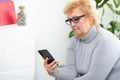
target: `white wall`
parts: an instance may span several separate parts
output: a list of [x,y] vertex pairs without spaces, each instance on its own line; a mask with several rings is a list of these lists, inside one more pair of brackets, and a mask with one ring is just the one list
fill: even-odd
[[45,49],[45,48],[49,50],[56,60],[58,60],[60,64],[64,64],[65,57],[67,45],[69,40],[68,35],[70,31],[70,27],[65,24],[64,20],[66,19],[63,13],[63,9],[65,5],[69,0],[36,0],[14,0],[15,4],[16,12],[18,12],[18,8],[17,7],[20,5],[25,5],[26,9],[25,10],[27,17],[27,25],[31,27],[33,30],[33,34],[35,35],[36,39],[36,56],[35,73],[35,80],[54,80],[54,78],[48,75],[43,66],[43,60],[39,54],[37,52],[38,49]]
[[[69,38],[68,39],[68,34],[70,30],[70,28],[64,23],[65,17],[63,13],[63,9],[65,2],[65,0],[50,0],[44,1],[46,0],[39,0],[41,1],[36,1],[36,7],[35,7],[36,9],[34,13],[35,13],[35,17],[34,20],[36,20],[35,24],[34,28],[35,27],[37,41],[36,46],[37,44],[37,49],[42,49],[47,48],[55,58],[57,60],[61,63],[59,64],[64,64],[64,61],[66,49]],[[46,72],[43,67],[43,60],[39,54],[36,54],[36,73],[35,80],[54,80],[54,78],[49,76]]]

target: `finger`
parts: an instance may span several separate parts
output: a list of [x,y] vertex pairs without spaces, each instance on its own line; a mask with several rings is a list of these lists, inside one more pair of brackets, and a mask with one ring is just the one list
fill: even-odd
[[44,68],[47,70],[49,68],[48,59],[47,57],[44,61]]
[[57,61],[54,61],[49,64],[45,66],[48,71],[56,62]]
[[44,65],[48,65],[48,62],[47,64],[48,60],[48,56],[44,61]]
[[49,68],[53,66],[56,62],[55,60],[53,61],[49,64]]
[[57,68],[58,64],[59,63],[55,63],[52,67],[49,68],[49,70],[55,70]]

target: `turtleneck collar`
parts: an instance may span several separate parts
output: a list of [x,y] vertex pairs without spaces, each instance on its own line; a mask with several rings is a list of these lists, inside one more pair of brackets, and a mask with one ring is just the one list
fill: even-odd
[[91,42],[96,36],[98,32],[98,29],[97,31],[98,27],[94,26],[93,26],[88,33],[84,38],[80,38],[82,42],[87,43]]

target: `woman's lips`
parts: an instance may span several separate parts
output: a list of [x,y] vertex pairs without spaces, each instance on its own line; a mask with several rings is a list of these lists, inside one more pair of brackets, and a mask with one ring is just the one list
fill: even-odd
[[73,30],[77,30],[79,28],[75,27],[74,26]]

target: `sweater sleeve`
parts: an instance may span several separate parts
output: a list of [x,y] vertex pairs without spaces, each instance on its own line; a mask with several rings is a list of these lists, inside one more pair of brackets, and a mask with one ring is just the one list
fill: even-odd
[[61,80],[73,80],[76,76],[77,74],[75,64],[75,54],[73,45],[75,45],[74,40],[71,40],[67,51],[66,60],[66,65],[65,65],[62,67],[58,67],[56,70],[54,75],[52,76],[56,77]]
[[112,68],[115,64],[118,59],[120,52],[120,47],[117,46],[120,44],[115,44],[115,42],[111,41],[101,40],[103,41],[100,41],[94,49],[92,56],[92,57],[89,70],[88,73],[87,73],[84,75],[80,77],[78,77],[72,80],[105,80],[108,75],[110,72]]

